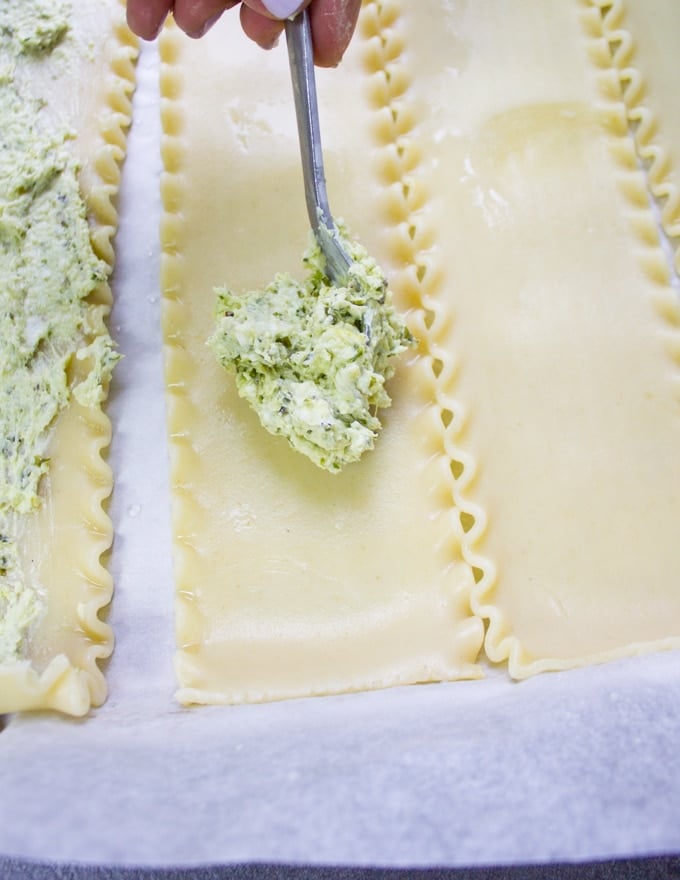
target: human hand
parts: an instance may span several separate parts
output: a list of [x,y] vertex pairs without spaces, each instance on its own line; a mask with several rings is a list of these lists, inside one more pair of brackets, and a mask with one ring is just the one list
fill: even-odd
[[190,36],[196,38],[202,37],[226,10],[240,5],[240,20],[244,32],[262,48],[267,49],[275,46],[284,27],[284,19],[305,6],[309,6],[315,64],[324,67],[333,67],[339,63],[353,35],[362,0],[127,0],[127,18],[130,29],[144,39],[152,39],[156,37],[167,15],[172,11],[176,24]]

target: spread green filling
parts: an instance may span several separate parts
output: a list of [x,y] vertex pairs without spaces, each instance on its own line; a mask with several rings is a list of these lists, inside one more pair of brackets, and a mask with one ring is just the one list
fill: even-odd
[[61,41],[68,31],[68,6],[63,0],[5,0],[0,0],[0,33],[3,39],[10,38],[15,52],[36,55],[43,54],[50,51]]
[[18,542],[27,516],[40,506],[39,483],[50,467],[47,450],[56,418],[74,396],[82,405],[97,405],[102,399],[117,357],[102,324],[102,308],[87,304],[87,298],[108,275],[108,267],[93,253],[83,200],[79,190],[76,163],[68,149],[69,131],[46,126],[41,116],[41,102],[33,96],[21,94],[13,76],[16,66],[29,63],[36,54],[50,52],[68,33],[67,6],[53,0],[0,0],[0,663],[21,658],[31,625],[40,616],[44,603],[39,586],[22,571]]
[[395,308],[382,271],[362,246],[351,240],[342,224],[339,233],[352,262],[345,286],[334,286],[327,278],[324,257],[316,241],[303,258],[308,273],[302,283],[287,274],[280,274],[264,289],[237,295],[226,289],[218,289],[217,328],[209,343],[223,366],[234,373],[238,392],[255,410],[263,426],[271,433],[285,436],[292,447],[329,472],[337,472],[372,448],[381,427],[377,411],[392,404],[384,384],[394,373],[393,359],[412,345],[413,339]]

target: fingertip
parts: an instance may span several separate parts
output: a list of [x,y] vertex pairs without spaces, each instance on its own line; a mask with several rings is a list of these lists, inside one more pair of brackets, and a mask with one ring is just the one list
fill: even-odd
[[312,30],[315,64],[320,67],[333,68],[339,65],[351,41],[356,28],[361,6],[361,0],[318,0],[310,5],[310,19]]
[[204,20],[198,27],[192,31],[187,31],[188,36],[193,39],[199,39],[205,35],[217,22],[223,13],[219,12]]
[[153,5],[128,3],[126,11],[126,18],[128,26],[132,32],[142,39],[149,41],[153,41],[159,34],[167,13]]
[[315,45],[313,55],[314,59],[314,63],[316,67],[327,69],[334,69],[338,67],[344,54],[339,54],[335,51],[329,53],[327,49],[318,49]]
[[237,4],[240,0],[174,0],[173,7],[173,14],[175,22],[181,30],[193,39],[197,39],[205,35],[216,23],[225,12]]
[[278,44],[285,25],[282,21],[271,19],[256,12],[243,2],[240,9],[241,26],[245,34],[261,48],[267,50],[272,49]]

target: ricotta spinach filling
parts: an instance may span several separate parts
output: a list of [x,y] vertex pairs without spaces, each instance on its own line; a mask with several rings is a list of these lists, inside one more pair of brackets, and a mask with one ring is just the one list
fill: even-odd
[[67,34],[69,27],[68,22],[69,8],[65,0],[0,0],[0,36],[5,42],[9,39],[13,52],[29,55],[43,55],[56,47]]
[[87,407],[100,404],[117,357],[103,324],[103,307],[90,305],[86,300],[108,275],[108,266],[93,253],[84,203],[78,187],[78,166],[67,146],[72,134],[44,123],[40,98],[22,93],[14,78],[16,70],[51,52],[68,34],[68,6],[57,0],[0,0],[0,664],[22,658],[30,630],[43,611],[44,599],[40,585],[24,571],[19,547],[26,520],[41,504],[40,483],[50,466],[48,448],[57,416],[74,398]]
[[392,404],[384,383],[394,374],[394,359],[413,343],[413,338],[394,307],[384,274],[363,247],[349,237],[346,227],[340,225],[340,236],[353,261],[345,286],[334,286],[326,276],[325,258],[315,241],[303,258],[307,276],[300,282],[288,274],[279,274],[266,288],[237,295],[224,287],[217,290],[217,327],[209,343],[223,366],[234,374],[238,393],[253,407],[265,429],[286,438],[291,446],[322,468],[335,473],[373,447],[381,428],[377,411]]

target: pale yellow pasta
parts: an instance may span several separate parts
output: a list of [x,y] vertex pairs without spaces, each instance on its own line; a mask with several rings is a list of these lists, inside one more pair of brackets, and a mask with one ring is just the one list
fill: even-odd
[[[111,546],[112,527],[104,506],[112,486],[112,472],[102,456],[111,436],[110,421],[99,406],[84,406],[73,399],[58,417],[49,445],[50,468],[40,485],[41,508],[22,517],[19,552],[25,577],[39,590],[45,608],[29,636],[26,649],[16,661],[0,664],[0,712],[49,708],[80,716],[105,699],[106,682],[97,662],[112,653],[113,632],[99,614],[112,598],[112,580],[101,559]],[[55,126],[67,125],[74,134],[69,144],[80,164],[80,182],[90,221],[93,246],[98,256],[112,266],[114,255],[112,239],[117,223],[115,199],[125,147],[125,131],[130,121],[136,42],[124,24],[125,12],[122,0],[80,0],[72,3],[68,35],[49,58],[22,59],[16,69],[16,82],[24,93],[45,102],[41,113]],[[95,324],[111,305],[111,291],[105,282],[90,297]],[[71,366],[77,375],[77,362]]]
[[491,660],[507,661],[514,676],[582,664],[640,650],[680,645],[680,595],[678,591],[680,491],[679,310],[630,137],[599,9],[587,3],[535,0],[444,5],[431,0],[403,9],[413,75],[411,94],[424,111],[419,126],[431,197],[426,210],[435,231],[443,294],[454,313],[448,349],[457,357],[455,438],[472,458],[460,476],[461,491],[478,507],[465,520],[467,558],[478,570],[472,608],[489,623],[485,646]]
[[[212,329],[213,287],[225,284],[236,290],[262,286],[279,270],[294,271],[306,243],[307,228],[285,50],[264,54],[246,42],[229,16],[199,45],[168,29],[163,41],[164,155],[163,287],[175,529],[179,698],[184,702],[228,702],[287,697],[475,675],[482,621],[488,659],[507,662],[515,678],[680,644],[680,595],[674,585],[680,560],[676,531],[680,515],[679,309],[635,150],[607,22],[609,5],[585,0],[494,0],[474,4],[377,0],[364,4],[357,37],[340,69],[318,74],[331,203],[384,266],[421,347],[403,361],[391,386],[395,401],[374,454],[339,477],[325,475],[262,430],[204,344]],[[653,78],[666,81],[660,61]]]
[[[183,702],[254,701],[477,676],[475,662],[482,638],[482,623],[471,616],[469,602],[473,575],[460,554],[460,528],[453,507],[453,480],[447,454],[446,389],[433,366],[434,334],[403,359],[389,388],[393,401],[375,450],[337,476],[325,473],[288,447],[285,441],[265,433],[205,344],[214,324],[215,286],[224,284],[237,291],[264,285],[279,271],[299,273],[308,235],[286,48],[265,54],[244,38],[233,15],[229,14],[198,44],[169,29],[162,39],[164,154],[163,284],[176,570],[179,699]],[[362,28],[340,70],[318,72],[323,136],[332,206],[394,279],[397,306],[414,314],[423,309],[421,284],[410,269],[425,243],[403,231],[415,222],[420,195],[416,182],[409,191],[401,167],[418,161],[407,139],[385,130],[383,122],[394,118],[390,102],[404,87],[398,68],[385,89],[385,71],[399,49],[398,42],[373,43],[370,3]],[[369,89],[377,76],[384,88]]]

